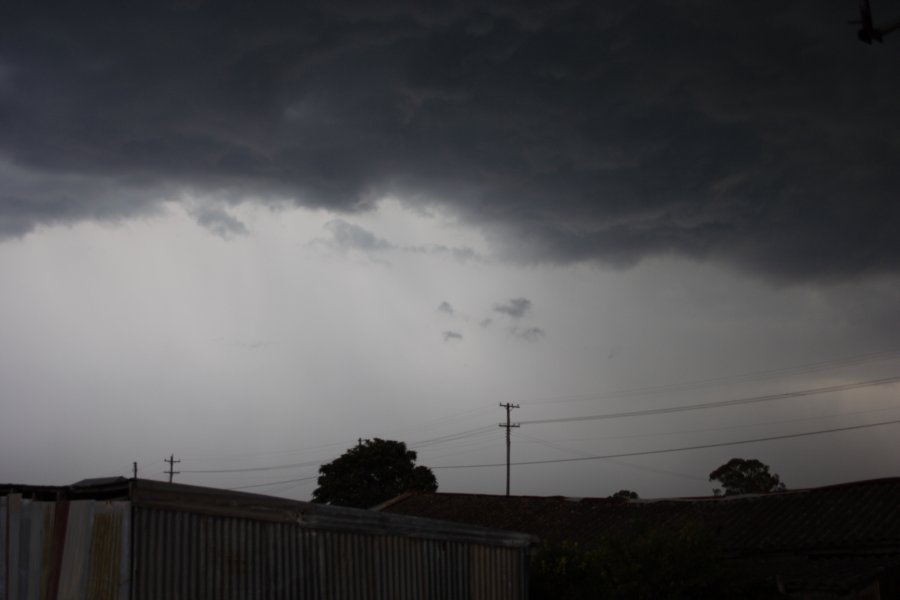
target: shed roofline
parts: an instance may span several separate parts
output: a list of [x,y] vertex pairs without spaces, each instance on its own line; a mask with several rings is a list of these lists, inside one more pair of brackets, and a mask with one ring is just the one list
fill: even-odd
[[418,538],[477,543],[494,546],[525,547],[535,544],[538,538],[528,534],[434,519],[386,513],[372,510],[325,505],[253,493],[141,479],[129,479],[121,477],[84,480],[68,486],[34,486],[11,484],[0,485],[0,496],[15,495],[40,501],[79,500],[107,501],[112,500],[130,501],[135,509],[174,511],[284,523],[292,523],[317,529],[344,530],[376,535],[400,535]]

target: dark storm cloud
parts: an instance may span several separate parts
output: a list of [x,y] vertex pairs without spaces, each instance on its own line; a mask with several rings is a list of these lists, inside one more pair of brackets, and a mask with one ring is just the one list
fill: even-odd
[[455,312],[451,304],[447,301],[443,301],[438,307],[437,310],[452,316],[456,313]]
[[493,309],[496,312],[507,315],[515,319],[521,319],[530,309],[532,304],[531,301],[525,298],[516,298],[510,300],[507,304],[496,304]]
[[311,4],[172,2],[141,4],[85,2],[45,9],[35,2],[4,8],[0,37],[0,235],[20,235],[38,224],[116,217],[150,210],[168,194],[188,189],[236,200],[246,197],[345,211],[363,210],[388,192],[413,202],[442,204],[491,232],[495,241],[511,260],[546,262],[597,260],[626,267],[649,255],[668,253],[730,262],[781,280],[840,278],[897,270],[900,260],[894,168],[900,152],[900,66],[889,37],[884,47],[865,47],[848,24],[856,6],[851,1],[758,2],[748,5],[707,0],[600,3],[561,2],[419,3],[398,1],[385,3],[335,2]]

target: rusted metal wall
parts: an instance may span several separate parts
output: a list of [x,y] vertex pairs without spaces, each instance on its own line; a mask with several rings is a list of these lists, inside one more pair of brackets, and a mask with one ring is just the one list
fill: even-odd
[[130,534],[130,503],[126,501],[38,501],[24,498],[17,493],[2,498],[2,528],[0,532],[2,568],[0,578],[0,600],[129,600]]
[[364,522],[357,533],[346,529],[335,530],[286,522],[278,522],[150,508],[134,507],[134,600],[206,599],[210,600],[341,599],[430,599],[517,600],[527,597],[526,548],[365,532]]

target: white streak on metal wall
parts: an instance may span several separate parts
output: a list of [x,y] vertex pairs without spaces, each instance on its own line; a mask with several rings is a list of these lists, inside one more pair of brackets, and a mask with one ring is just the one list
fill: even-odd
[[77,600],[84,598],[86,586],[86,575],[89,553],[92,512],[94,501],[70,501],[68,520],[66,528],[62,562],[60,568],[58,600]]
[[89,563],[84,586],[84,597],[93,600],[129,600],[130,546],[130,502],[108,502],[98,501],[93,503],[92,512],[89,551]]

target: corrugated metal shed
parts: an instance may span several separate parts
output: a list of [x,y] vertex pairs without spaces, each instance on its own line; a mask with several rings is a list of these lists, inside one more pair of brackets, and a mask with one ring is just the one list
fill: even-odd
[[0,486],[0,566],[0,599],[199,600],[410,598],[522,599],[527,597],[527,553],[535,538],[527,535],[364,510],[337,508],[258,495],[142,480],[96,480],[62,488],[30,488],[26,486]]

